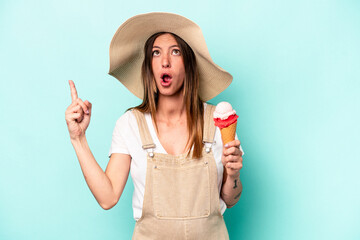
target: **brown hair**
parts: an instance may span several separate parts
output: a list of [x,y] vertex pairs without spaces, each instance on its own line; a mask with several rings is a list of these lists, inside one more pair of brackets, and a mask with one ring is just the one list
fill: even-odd
[[[204,121],[203,117],[204,113],[203,114],[204,109],[203,104],[199,96],[199,74],[194,53],[190,46],[182,39],[173,33],[169,33],[174,37],[181,51],[185,69],[185,77],[183,89],[183,93],[187,116],[187,124],[189,133],[189,137],[186,146],[194,146],[192,157],[195,158],[200,158],[202,155],[203,141],[202,143]],[[157,37],[168,32],[160,32],[151,36],[146,42],[144,48],[145,57],[142,66],[142,79],[144,90],[143,103],[133,108],[143,112],[150,112],[153,119],[156,125],[156,118],[155,114],[157,107],[158,93],[152,70],[152,51],[153,45]],[[190,152],[188,154],[189,157]]]

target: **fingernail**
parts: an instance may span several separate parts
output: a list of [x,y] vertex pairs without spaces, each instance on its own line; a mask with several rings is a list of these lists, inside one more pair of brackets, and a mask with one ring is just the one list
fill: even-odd
[[230,145],[226,144],[225,144],[224,148],[225,146],[226,148]]
[[86,110],[86,114],[89,114],[89,110]]

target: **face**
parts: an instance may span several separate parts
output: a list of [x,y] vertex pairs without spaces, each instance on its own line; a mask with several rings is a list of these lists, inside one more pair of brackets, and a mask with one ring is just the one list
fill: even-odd
[[185,76],[185,69],[182,54],[180,48],[177,43],[174,37],[170,34],[163,34],[156,38],[153,45],[152,52],[152,68],[159,94],[170,96],[180,94],[183,87]]

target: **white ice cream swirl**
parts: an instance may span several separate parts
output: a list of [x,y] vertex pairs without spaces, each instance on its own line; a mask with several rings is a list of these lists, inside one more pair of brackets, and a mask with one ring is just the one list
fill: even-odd
[[219,119],[224,120],[228,118],[229,116],[237,114],[236,113],[235,109],[234,111],[230,103],[226,102],[220,102],[216,107],[214,112],[213,115],[214,118],[221,118]]

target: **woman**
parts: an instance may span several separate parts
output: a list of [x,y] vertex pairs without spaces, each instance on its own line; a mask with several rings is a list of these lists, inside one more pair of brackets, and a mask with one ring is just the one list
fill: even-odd
[[142,104],[128,111],[118,119],[114,130],[112,144],[109,154],[110,160],[104,173],[92,154],[86,140],[85,132],[89,124],[92,106],[90,102],[81,100],[78,96],[73,82],[69,80],[73,102],[66,111],[65,115],[71,139],[88,186],[102,208],[109,209],[116,205],[123,191],[130,169],[134,184],[133,207],[136,223],[132,239],[230,239],[222,215],[226,209],[236,204],[242,191],[239,171],[242,167],[242,151],[239,140],[232,141],[223,146],[219,130],[215,128],[212,116],[214,106],[204,103],[225,89],[230,83],[232,79],[231,75],[212,62],[200,29],[194,22],[178,15],[167,13],[150,13],[135,16],[123,23],[113,37],[110,47],[110,74],[115,77],[137,96],[143,99]]

